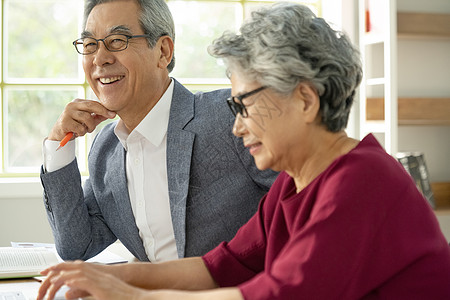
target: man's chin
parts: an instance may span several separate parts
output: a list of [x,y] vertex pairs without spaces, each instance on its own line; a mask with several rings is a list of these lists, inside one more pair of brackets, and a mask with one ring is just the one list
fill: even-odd
[[101,99],[99,102],[101,104],[107,109],[110,111],[115,112],[117,115],[120,110],[120,108],[115,104],[119,101],[109,98],[101,97],[103,98],[98,98]]

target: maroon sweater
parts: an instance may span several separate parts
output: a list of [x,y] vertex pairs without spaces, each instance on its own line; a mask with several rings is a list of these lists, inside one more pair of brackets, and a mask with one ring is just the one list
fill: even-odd
[[238,286],[245,299],[450,299],[450,248],[441,231],[432,209],[401,165],[384,151],[373,136],[369,135],[352,151],[338,158],[303,190],[297,194],[293,179],[286,173],[281,173],[266,196],[262,199],[258,212],[243,226],[229,243],[224,242],[203,257],[212,276],[221,287]]

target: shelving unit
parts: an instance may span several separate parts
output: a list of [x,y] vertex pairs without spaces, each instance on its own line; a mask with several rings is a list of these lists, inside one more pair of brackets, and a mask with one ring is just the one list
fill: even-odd
[[[450,98],[397,98],[398,106],[397,108],[399,125],[450,125]],[[422,13],[397,12],[397,35],[396,39],[406,38],[425,39],[447,39],[450,43],[450,14]],[[389,100],[382,98],[376,98],[366,97],[366,93],[360,93],[364,103],[365,110],[364,115],[365,117],[364,122],[382,122],[387,114],[384,108]],[[365,34],[366,40],[373,44],[378,42],[382,42],[382,39],[374,34]],[[366,84],[375,83],[383,83],[378,79],[367,79]]]
[[[364,135],[368,132],[384,132],[385,147],[387,151],[392,154],[397,152],[397,139],[398,125],[450,126],[450,96],[435,98],[422,97],[418,98],[411,98],[397,97],[397,52],[397,39],[412,39],[426,42],[428,39],[450,41],[450,14],[397,12],[396,1],[371,0],[381,7],[385,16],[386,23],[382,32],[365,32],[367,0],[359,0],[360,46],[365,72],[369,71],[361,86],[360,95],[360,134]],[[438,214],[450,215],[450,182],[432,182],[431,184],[436,204]],[[384,76],[374,78],[370,71],[366,56],[367,52],[376,51],[380,52],[382,47],[383,58]],[[391,51],[387,51],[386,47],[391,47]],[[372,49],[378,47],[377,51]]]
[[[397,36],[396,0],[378,0],[376,4],[380,9],[378,18],[384,20],[382,28],[375,28],[368,30],[369,25],[367,12],[372,10],[369,6],[369,0],[359,0],[359,37],[362,61],[363,63],[363,78],[360,89],[360,109],[359,130],[360,138],[370,133],[380,133],[384,134],[384,140],[381,141],[388,153],[393,154],[397,153],[398,146],[397,143],[398,138],[397,105]],[[383,89],[383,98],[384,118],[374,122],[368,119],[366,113],[367,113],[366,106],[367,90],[374,87]],[[383,53],[383,66],[380,71],[370,66],[370,61],[367,57],[367,53],[380,46]]]
[[[398,98],[398,125],[437,125],[450,126],[450,97],[444,98]],[[415,13],[397,12],[397,21],[398,39],[411,38],[424,40],[431,39],[444,39],[450,41],[450,14],[422,13]],[[436,203],[437,211],[443,214],[450,214],[450,182],[432,182],[431,185]],[[367,120],[379,121],[383,119],[383,114],[384,108],[383,103],[383,99],[375,98],[367,98]]]

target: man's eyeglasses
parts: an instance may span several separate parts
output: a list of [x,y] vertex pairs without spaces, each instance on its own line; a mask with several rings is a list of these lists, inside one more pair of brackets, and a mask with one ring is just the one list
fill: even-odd
[[267,87],[263,86],[256,89],[247,93],[243,94],[239,96],[232,96],[227,99],[227,102],[234,116],[235,116],[239,113],[240,113],[242,117],[246,118],[248,115],[247,109],[246,108],[242,101],[243,101],[243,99],[253,95],[267,88]]
[[95,53],[98,49],[100,40],[103,42],[107,50],[114,52],[122,51],[127,49],[129,39],[136,38],[145,37],[149,37],[149,35],[133,35],[133,36],[122,34],[112,34],[107,36],[103,39],[97,39],[90,37],[81,38],[74,41],[73,43],[78,53],[83,55],[87,55]]

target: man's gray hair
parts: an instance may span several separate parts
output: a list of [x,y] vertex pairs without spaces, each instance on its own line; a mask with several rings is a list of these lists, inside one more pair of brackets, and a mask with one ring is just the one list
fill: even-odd
[[[148,42],[150,47],[153,48],[161,36],[168,35],[175,43],[175,28],[172,15],[165,1],[163,0],[135,0],[141,9],[141,13],[139,18],[139,22],[145,34],[149,35]],[[117,1],[119,0],[86,0],[85,4],[83,28],[85,27],[87,19],[93,8],[100,4]],[[173,56],[172,60],[167,68],[170,73],[175,65],[175,56]]]
[[240,33],[226,32],[209,46],[208,51],[212,56],[223,59],[227,66],[229,75],[233,72],[239,72],[250,81],[256,81],[283,95],[290,95],[300,82],[308,83],[317,90],[320,98],[320,107],[322,122],[329,131],[336,132],[344,129],[347,125],[350,110],[356,89],[362,79],[362,71],[359,53],[349,40],[344,33],[334,30],[321,18],[316,17],[308,7],[297,4],[280,2],[270,7],[265,7],[252,13],[251,18],[241,26]]

